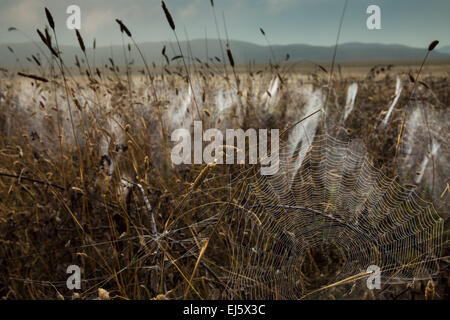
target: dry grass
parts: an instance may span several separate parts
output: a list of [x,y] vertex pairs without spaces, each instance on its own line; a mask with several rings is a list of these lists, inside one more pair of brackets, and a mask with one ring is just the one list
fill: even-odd
[[[298,120],[305,102],[298,91],[301,86],[325,87],[329,81],[328,65],[281,63],[276,65],[236,66],[230,48],[226,52],[235,77],[233,82],[221,62],[172,61],[170,66],[147,66],[143,72],[113,65],[105,67],[87,65],[88,58],[78,69],[65,68],[47,34],[41,34],[51,52],[52,68],[31,70],[19,77],[15,71],[3,72],[0,84],[0,172],[7,174],[0,177],[0,296],[9,299],[49,299],[73,297],[73,292],[66,288],[66,267],[77,263],[82,269],[83,283],[75,298],[99,299],[223,298],[230,261],[229,243],[220,223],[201,224],[207,219],[214,219],[229,203],[229,190],[223,189],[228,183],[227,176],[238,169],[234,166],[173,166],[170,160],[170,131],[195,117],[203,118],[205,128],[287,128]],[[417,71],[418,65],[389,65],[384,62],[378,69],[366,64],[337,65],[328,104],[327,120],[329,133],[339,135],[344,130],[348,136],[362,138],[376,166],[391,176],[399,175],[405,184],[409,182],[392,162],[403,114],[413,85],[408,82],[408,73]],[[446,115],[450,101],[448,86],[449,65],[426,65],[422,73],[420,95],[434,106],[426,112]],[[379,294],[376,298],[449,298],[448,265],[443,263],[443,270],[434,284],[417,282],[413,287],[396,286]],[[332,274],[330,264],[320,262],[321,253],[313,250],[302,271],[309,278],[312,290],[324,285],[321,274]],[[406,88],[385,131],[378,128],[392,99],[396,75],[402,76]],[[354,80],[360,84],[356,106],[345,125],[341,123],[347,88]],[[274,112],[259,100],[273,78],[280,78],[281,84]],[[221,113],[216,97],[218,87],[239,97],[225,113]],[[446,219],[448,212],[448,191],[445,183],[438,192],[443,195],[438,209]],[[195,92],[185,115],[180,108],[190,89]],[[426,200],[437,200],[426,184],[420,187]],[[164,9],[170,26],[175,29],[174,21]],[[120,22],[121,30],[131,37],[131,32]],[[366,293],[356,298],[375,298],[372,294]],[[84,48],[82,36],[77,34],[80,46]],[[342,298],[342,291],[329,292]]]

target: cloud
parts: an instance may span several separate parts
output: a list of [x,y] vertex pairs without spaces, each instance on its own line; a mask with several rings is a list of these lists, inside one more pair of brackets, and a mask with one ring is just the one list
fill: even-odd
[[200,10],[205,8],[204,7],[205,3],[200,1],[201,0],[193,0],[195,1],[190,1],[187,6],[180,8],[177,10],[182,18],[190,18],[194,17],[199,14]]
[[32,27],[36,25],[41,21],[42,17],[41,12],[43,12],[43,5],[37,0],[24,0],[20,1],[16,1],[11,3],[11,5],[3,9],[0,14],[0,19],[5,23],[11,24],[13,26],[18,23],[20,23],[20,26],[28,27]]
[[89,10],[83,18],[83,11],[81,12],[82,30],[83,30],[89,33],[94,34],[103,27],[108,24],[113,25],[116,14],[110,9],[99,9],[95,10]]
[[287,10],[297,2],[294,0],[267,0],[267,9],[269,13],[273,14],[277,14],[283,12]]

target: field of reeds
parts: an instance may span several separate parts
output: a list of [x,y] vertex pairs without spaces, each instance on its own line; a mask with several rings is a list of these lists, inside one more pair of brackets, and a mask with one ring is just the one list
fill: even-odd
[[[286,143],[297,125],[302,125],[309,138],[324,134],[345,140],[360,139],[375,168],[401,185],[412,186],[423,200],[433,203],[437,213],[443,220],[443,237],[439,257],[435,257],[437,271],[431,279],[388,285],[379,291],[356,286],[350,275],[342,284],[333,282],[334,275],[341,265],[339,248],[318,246],[310,249],[298,268],[305,297],[329,299],[449,299],[448,238],[449,185],[448,146],[450,92],[448,88],[450,65],[429,61],[398,65],[394,62],[379,64],[298,64],[287,59],[264,65],[244,65],[233,59],[232,50],[224,43],[224,56],[202,61],[184,52],[172,57],[162,48],[165,65],[149,65],[144,59],[137,66],[117,65],[112,58],[104,65],[94,64],[86,54],[76,67],[68,67],[60,55],[51,14],[47,12],[48,26],[39,31],[41,54],[30,52],[29,67],[22,70],[1,70],[0,87],[0,297],[7,299],[230,299],[230,274],[235,263],[230,227],[233,222],[226,218],[229,206],[238,204],[230,178],[241,171],[241,165],[173,165],[170,155],[173,145],[170,134],[177,128],[191,129],[193,120],[202,121],[204,129],[275,128],[286,134],[280,137]],[[70,264],[81,267],[81,290],[67,289],[67,268]],[[117,20],[118,29],[129,41],[124,46],[124,60],[131,50],[140,51],[123,21]],[[76,32],[81,52],[86,53],[86,45],[81,34]],[[175,23],[166,10],[170,27],[176,32]],[[332,285],[314,295],[315,290]]]

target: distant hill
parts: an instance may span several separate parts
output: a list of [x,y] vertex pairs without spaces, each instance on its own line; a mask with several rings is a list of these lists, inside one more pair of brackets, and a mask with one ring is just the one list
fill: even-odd
[[441,48],[438,47],[438,52],[449,54],[450,54],[450,44],[449,46],[445,46]]
[[[424,57],[427,48],[414,48],[402,45],[394,45],[355,43],[340,44],[336,61],[343,62],[374,61],[418,61]],[[330,46],[314,46],[302,44],[293,44],[289,45],[274,45],[272,49],[277,60],[283,60],[288,53],[291,61],[304,61],[326,62],[331,61],[334,47]],[[258,63],[267,62],[273,59],[269,47],[242,41],[231,40],[230,44],[236,63],[247,63],[251,61]],[[20,44],[0,44],[0,66],[5,68],[17,66],[16,57],[9,51],[8,46],[12,48],[23,66],[33,65],[26,60],[39,51],[34,43],[22,43]],[[146,42],[139,45],[149,64],[153,62],[160,65],[165,61],[160,52],[165,44],[167,48],[166,52],[170,59],[179,54],[176,43],[170,42]],[[109,47],[100,47],[95,50],[95,63],[105,65],[112,56],[116,65],[123,65],[123,47],[117,45]],[[188,43],[182,41],[181,46],[186,57],[189,53],[205,62],[206,54],[206,45],[204,39],[196,39]],[[66,64],[72,66],[77,54],[81,61],[82,53],[77,46],[63,46],[61,50]],[[223,59],[218,40],[207,39],[208,58],[217,57]],[[433,52],[429,59],[450,59],[450,46]],[[129,60],[134,60],[135,65],[142,65],[142,61],[132,44]],[[86,49],[91,64],[93,61],[93,49]],[[40,44],[45,53],[49,51]]]

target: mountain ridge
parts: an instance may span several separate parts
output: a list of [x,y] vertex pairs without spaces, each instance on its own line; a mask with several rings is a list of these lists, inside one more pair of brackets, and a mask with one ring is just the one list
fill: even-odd
[[438,46],[438,52],[449,54],[450,54],[450,45],[446,45],[448,46],[444,46],[440,48]]
[[[273,60],[272,51],[276,60],[284,60],[288,53],[291,61],[299,61],[330,62],[333,56],[334,46],[320,46],[305,44],[271,45],[271,49],[267,46],[239,40],[230,40],[230,46],[236,63],[244,64],[249,62],[262,63]],[[379,61],[417,61],[423,59],[427,48],[415,48],[400,44],[389,44],[349,42],[339,45],[336,60],[338,62]],[[10,67],[22,65],[28,67],[33,66],[34,62],[30,64],[27,60],[32,54],[36,55],[39,51],[35,43],[23,42],[24,43],[0,44],[0,67]],[[188,42],[184,41],[179,43],[185,56],[191,55],[205,62],[207,52],[209,59],[216,57],[223,60],[223,55],[220,49],[220,45],[217,39],[195,39]],[[180,54],[176,42],[149,41],[138,44],[148,63],[154,62],[159,65],[166,62],[161,53],[164,44],[169,59]],[[109,64],[109,57],[113,58],[116,65],[124,65],[123,48],[122,45],[100,46],[95,49],[95,63]],[[81,61],[83,54],[78,47],[65,45],[60,48],[67,65],[74,66],[76,54]],[[439,48],[430,55],[430,60],[443,59],[450,59],[450,45]],[[136,65],[143,65],[136,49],[131,44],[131,51],[126,50],[128,56],[128,61],[134,61]],[[90,61],[94,56],[92,48],[86,48],[87,54]],[[43,44],[38,43],[39,47],[48,55],[48,50]],[[14,54],[10,52],[9,47],[13,48]],[[16,62],[16,55],[20,61]]]

